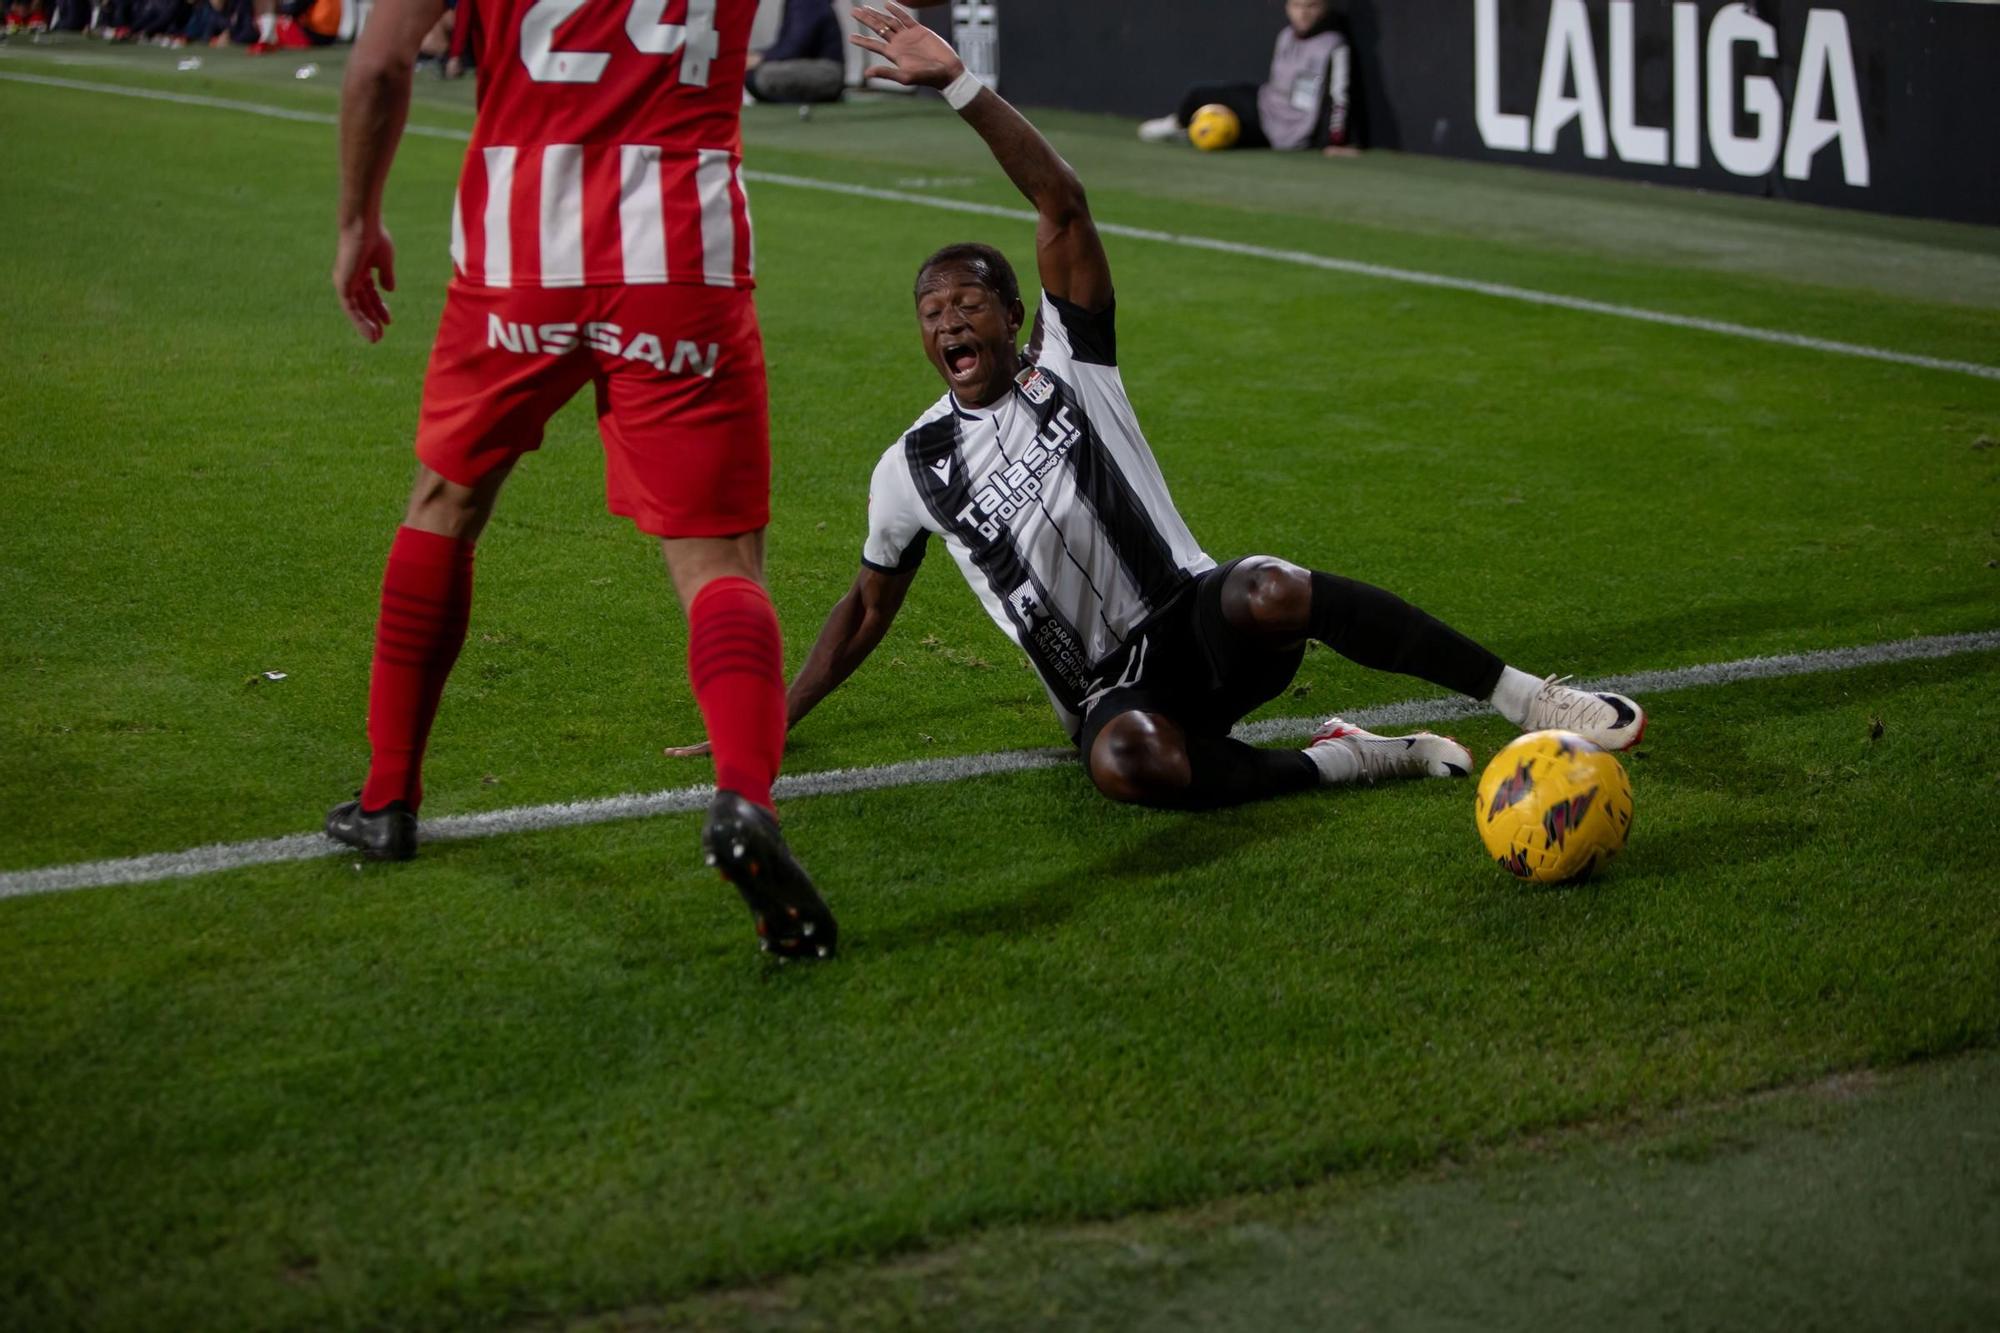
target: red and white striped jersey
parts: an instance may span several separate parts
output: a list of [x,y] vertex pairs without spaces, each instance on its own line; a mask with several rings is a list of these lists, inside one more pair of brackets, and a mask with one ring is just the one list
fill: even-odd
[[451,252],[459,281],[487,287],[554,287],[674,283],[754,287],[751,226],[741,174],[740,116],[748,38],[757,0],[475,0],[480,28],[477,117],[453,208]]

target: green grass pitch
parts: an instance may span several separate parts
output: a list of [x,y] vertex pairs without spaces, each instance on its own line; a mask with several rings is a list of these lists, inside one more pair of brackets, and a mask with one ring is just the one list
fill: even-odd
[[[692,815],[454,843],[392,868],[340,858],[0,903],[0,1328],[743,1327],[1525,1325],[1991,1326],[2000,1114],[2000,676],[1990,653],[1662,694],[1634,775],[1637,832],[1611,874],[1576,890],[1519,888],[1482,858],[1463,783],[1359,789],[1198,816],[1112,807],[1072,768],[792,802],[786,826],[843,919],[844,957],[819,969],[764,964],[734,895],[698,867]],[[358,784],[375,585],[407,484],[420,374],[441,303],[457,142],[407,139],[389,193],[401,282],[388,341],[360,346],[327,291],[335,156],[326,125],[18,81],[19,74],[332,112],[339,57],[271,62],[14,42],[0,54],[0,215],[12,252],[0,293],[0,872],[300,832]],[[1213,555],[1267,551],[1395,588],[1529,668],[1599,675],[2000,628],[2000,381],[1114,237],[1124,376],[1182,510]],[[1040,114],[1106,221],[1399,266],[1955,360],[2000,364],[2000,234],[1389,155],[1339,162],[1147,148],[1119,120]],[[593,422],[570,409],[514,477],[481,549],[473,626],[431,747],[430,816],[691,785],[707,771],[659,752],[700,732],[682,672],[686,637],[652,547],[604,510]],[[908,309],[914,262],[945,241],[990,239],[1031,269],[1028,225],[753,182],[777,459],[770,571],[793,665],[856,568],[870,463],[937,391]],[[1040,688],[939,559],[876,658],[795,733],[787,766],[801,772],[1061,743]],[[1017,206],[975,138],[939,108],[892,100],[745,115],[751,169]],[[1269,716],[1332,713],[1427,693],[1318,652]],[[464,129],[470,89],[425,83],[412,122]],[[1459,732],[1483,756],[1508,734],[1490,717]]]

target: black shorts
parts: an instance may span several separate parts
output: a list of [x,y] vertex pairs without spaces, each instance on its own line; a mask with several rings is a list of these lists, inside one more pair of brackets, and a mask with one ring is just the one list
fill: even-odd
[[1278,696],[1290,685],[1304,656],[1304,644],[1275,650],[1228,625],[1221,604],[1223,583],[1242,557],[1192,578],[1175,598],[1145,621],[1096,672],[1077,742],[1086,759],[1098,734],[1112,718],[1131,710],[1171,717],[1191,735],[1224,736],[1242,717]]

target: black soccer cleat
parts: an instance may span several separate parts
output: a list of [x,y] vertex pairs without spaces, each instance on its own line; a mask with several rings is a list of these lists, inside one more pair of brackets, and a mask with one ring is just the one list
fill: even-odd
[[825,959],[834,956],[839,927],[808,875],[789,850],[772,815],[736,793],[724,790],[714,796],[701,837],[706,862],[736,887],[751,913],[761,948],[782,958]]
[[392,802],[378,811],[364,811],[358,799],[335,806],[326,817],[325,830],[328,836],[360,851],[369,859],[395,861],[410,860],[417,851],[417,816],[401,801]]

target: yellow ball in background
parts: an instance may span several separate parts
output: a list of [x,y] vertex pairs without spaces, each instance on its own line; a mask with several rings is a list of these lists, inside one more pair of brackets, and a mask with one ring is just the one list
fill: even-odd
[[1521,879],[1550,884],[1586,879],[1623,849],[1633,820],[1633,800],[1628,776],[1615,756],[1574,732],[1550,730],[1524,734],[1499,751],[1485,769],[1477,788],[1475,816],[1479,834],[1488,852],[1502,867]]
[[1241,136],[1241,122],[1236,113],[1227,106],[1219,104],[1208,104],[1197,109],[1188,123],[1188,138],[1195,147],[1203,151],[1217,151],[1232,147]]

